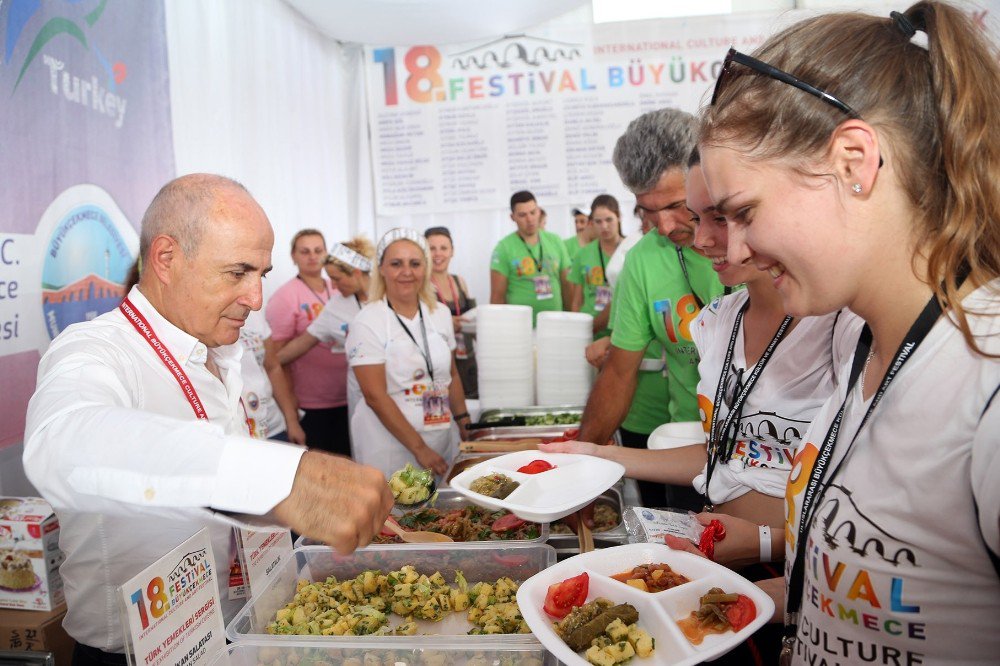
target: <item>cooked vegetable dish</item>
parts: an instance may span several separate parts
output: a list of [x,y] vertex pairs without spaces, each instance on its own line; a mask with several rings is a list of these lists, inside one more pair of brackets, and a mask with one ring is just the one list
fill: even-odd
[[549,414],[525,416],[525,425],[530,426],[559,425],[570,425],[580,423],[581,418],[581,414],[577,413],[556,413],[554,414]]
[[700,645],[707,635],[724,633],[728,631],[739,631],[756,618],[756,606],[748,596],[732,593],[726,593],[720,588],[712,588],[701,597],[699,609],[677,623],[692,645]]
[[494,473],[489,475],[475,479],[470,485],[469,489],[477,493],[498,499],[504,499],[514,491],[520,484],[512,479],[501,473]]
[[[592,529],[594,533],[606,532],[613,529],[619,525],[621,521],[619,513],[613,508],[606,504],[596,504],[594,512],[594,525]],[[573,530],[562,519],[553,523],[550,528],[551,534],[574,534]]]
[[[541,528],[538,524],[525,521],[504,510],[494,511],[474,506],[469,506],[461,509],[443,510],[428,508],[407,512],[396,520],[400,525],[409,530],[419,530],[435,532],[448,535],[457,541],[529,540],[539,538]],[[401,543],[398,536],[379,535],[375,539],[375,543]]]
[[655,649],[654,639],[637,625],[639,613],[631,604],[616,604],[604,598],[599,598],[576,608],[562,620],[553,625],[556,632],[573,651],[587,650],[585,655],[589,663],[601,666],[610,666],[627,661],[635,656],[644,657],[652,656]]
[[630,571],[612,575],[614,579],[646,592],[660,592],[690,582],[685,576],[673,571],[669,565],[662,563],[657,564],[647,564],[636,566]]
[[[267,628],[268,634],[319,635],[415,635],[418,629],[417,620],[440,621],[449,613],[467,611],[467,617],[473,627],[468,634],[506,634],[530,632],[520,613],[515,600],[518,584],[510,578],[501,578],[492,583],[480,582],[470,587],[460,570],[455,572],[455,587],[449,586],[440,571],[428,576],[418,573],[412,566],[408,565],[387,574],[377,570],[365,571],[354,579],[339,581],[333,576],[319,582],[298,581],[296,594],[290,603],[277,611],[275,619]],[[392,628],[389,623],[390,614],[398,615],[403,621]]]
[[408,463],[402,470],[398,470],[392,474],[389,480],[390,489],[397,503],[403,505],[411,505],[420,503],[430,498],[432,485],[434,481],[433,473],[426,469],[418,469]]

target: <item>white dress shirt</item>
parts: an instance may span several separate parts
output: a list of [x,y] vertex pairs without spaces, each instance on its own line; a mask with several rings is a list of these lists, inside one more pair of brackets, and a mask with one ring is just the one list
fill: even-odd
[[[239,373],[243,349],[239,343],[210,349],[163,318],[135,286],[128,297],[186,373],[200,398],[209,419],[199,421],[177,381],[148,343],[117,308],[91,321],[73,325],[55,339],[39,363],[37,389],[28,406],[23,463],[29,479],[54,508],[61,523],[60,544],[66,558],[61,568],[68,610],[63,626],[77,641],[110,652],[124,651],[116,588],[203,527],[210,530],[226,620],[237,610],[227,600],[229,540],[234,521],[210,509],[262,516],[289,494],[303,449],[250,439],[240,398],[243,385]],[[218,368],[222,382],[205,367],[210,354]]]

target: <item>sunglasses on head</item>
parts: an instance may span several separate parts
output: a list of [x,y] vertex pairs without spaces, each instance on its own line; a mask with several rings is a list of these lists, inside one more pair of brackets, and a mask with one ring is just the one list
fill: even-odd
[[[726,81],[730,79],[734,63],[744,66],[756,72],[796,88],[818,98],[839,110],[849,117],[855,119],[860,119],[860,115],[852,107],[833,95],[765,62],[740,52],[731,47],[728,51],[715,85],[711,102],[711,106],[715,105],[721,90],[725,87]],[[883,160],[880,154],[879,161],[879,168],[883,167]]]

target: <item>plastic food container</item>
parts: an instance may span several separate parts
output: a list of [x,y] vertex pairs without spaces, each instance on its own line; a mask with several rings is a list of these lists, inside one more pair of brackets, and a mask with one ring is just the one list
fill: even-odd
[[465,646],[453,645],[428,646],[411,644],[407,646],[376,644],[360,646],[348,646],[279,644],[255,641],[246,641],[230,645],[214,659],[208,662],[208,666],[288,666],[299,665],[318,666],[322,664],[344,666],[448,666],[461,664],[471,666],[554,666],[557,662],[540,644],[515,646],[484,644],[471,649]]
[[[472,502],[451,488],[443,488],[438,491],[438,498],[430,508],[434,508],[444,511],[474,506]],[[541,523],[539,537],[532,539],[521,539],[457,542],[458,543],[483,543],[494,544],[517,543],[545,543],[549,537],[550,528],[548,523]],[[299,537],[295,544],[297,546],[314,546],[323,544],[305,537]],[[425,544],[429,547],[451,549],[455,547],[455,543],[441,543],[437,544]],[[391,515],[399,517],[408,511],[399,507],[394,507]],[[399,547],[407,544],[383,544],[389,547]]]
[[[371,546],[344,557],[325,545],[298,547],[260,594],[253,597],[227,627],[227,637],[233,642],[254,640],[283,645],[335,646],[361,649],[368,645],[382,645],[400,649],[427,648],[453,648],[463,650],[476,650],[488,645],[526,647],[539,646],[532,634],[474,636],[466,635],[470,627],[464,612],[451,614],[439,623],[419,621],[418,636],[303,636],[266,634],[266,628],[280,609],[293,599],[298,579],[313,581],[323,580],[332,575],[341,580],[352,578],[367,570],[377,569],[386,572],[411,564],[420,573],[430,575],[438,570],[451,585],[456,570],[462,570],[470,585],[480,581],[490,581],[507,576],[520,583],[555,563],[557,555],[552,547],[542,544],[525,544],[494,542],[448,544],[450,549],[407,544]],[[393,614],[392,625],[400,624],[403,620]]]

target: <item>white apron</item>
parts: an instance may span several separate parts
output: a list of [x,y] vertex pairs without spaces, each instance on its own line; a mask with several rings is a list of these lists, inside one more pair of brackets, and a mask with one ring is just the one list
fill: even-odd
[[[432,387],[422,350],[423,343],[419,315],[412,321],[401,317],[416,341],[410,339],[402,329],[392,312],[387,310],[385,323],[387,344],[385,369],[388,392],[407,420],[420,434],[426,444],[450,463],[457,453],[458,431],[453,421],[446,429],[426,430],[424,424],[423,392]],[[419,467],[417,460],[385,427],[362,397],[357,403],[350,424],[353,457],[357,462],[379,468],[387,477],[409,463]],[[438,332],[427,308],[421,303],[436,386],[447,391],[451,378],[451,352],[444,336]]]

